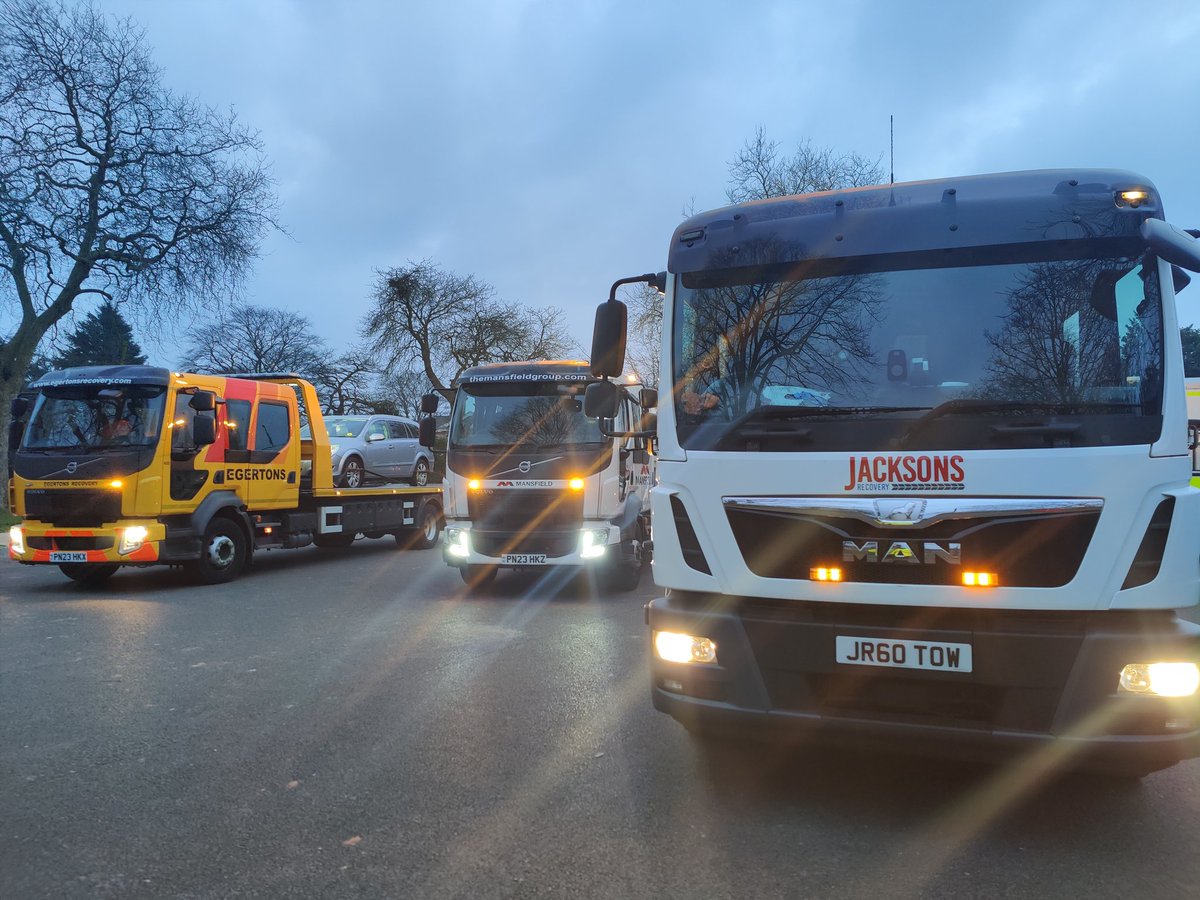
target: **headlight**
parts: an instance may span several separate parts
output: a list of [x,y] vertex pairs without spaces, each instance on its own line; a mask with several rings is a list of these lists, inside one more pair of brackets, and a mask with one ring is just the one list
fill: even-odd
[[123,529],[118,549],[119,554],[126,555],[134,552],[142,546],[148,535],[148,529],[142,526],[130,526]]
[[23,555],[26,551],[26,546],[24,540],[23,527],[15,525],[10,528],[9,534],[11,551],[17,555]]
[[656,654],[665,661],[680,663],[716,663],[717,657],[716,653],[717,645],[710,638],[666,631],[655,631],[653,641]]
[[468,533],[465,529],[453,528],[449,528],[444,531],[447,548],[447,552],[452,556],[463,558],[468,557],[470,552],[469,547]]
[[582,529],[580,543],[580,554],[582,558],[587,559],[598,558],[604,556],[607,550],[609,531],[607,527],[599,528]]
[[1150,664],[1128,664],[1122,669],[1119,681],[1119,691],[1128,693],[1147,694],[1168,697],[1186,697],[1195,694],[1200,685],[1200,667],[1191,662],[1161,662]]

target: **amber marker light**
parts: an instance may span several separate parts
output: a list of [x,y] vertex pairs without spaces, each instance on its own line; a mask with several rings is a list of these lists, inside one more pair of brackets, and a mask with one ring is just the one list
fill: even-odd
[[575,477],[569,479],[568,484],[569,488],[574,491],[580,491],[584,489],[585,483],[583,478]]
[[116,479],[109,482],[109,487],[116,489],[121,489],[123,486],[123,481],[119,479]]
[[479,490],[481,487],[481,481],[478,479],[470,479],[467,483],[468,490]]
[[964,571],[961,577],[962,585],[972,587],[994,587],[999,585],[997,573],[970,571]]
[[838,582],[842,581],[842,570],[837,567],[812,567],[809,574],[810,580],[825,582]]

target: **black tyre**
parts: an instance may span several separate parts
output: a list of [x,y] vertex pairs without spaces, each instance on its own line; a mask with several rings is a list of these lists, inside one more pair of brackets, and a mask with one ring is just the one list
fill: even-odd
[[248,546],[245,534],[239,525],[228,518],[217,516],[209,524],[202,539],[201,556],[192,566],[194,579],[203,584],[215,584],[228,582],[237,577],[246,566],[248,558]]
[[493,584],[497,575],[497,568],[493,566],[475,565],[459,567],[459,574],[465,584],[472,590],[485,590]]
[[428,461],[423,458],[419,458],[415,464],[413,473],[410,479],[411,484],[415,486],[426,486],[429,481],[430,469]]
[[644,565],[641,545],[643,538],[643,531],[640,525],[636,532],[637,546],[630,550],[623,544],[617,548],[617,558],[609,562],[604,573],[604,581],[610,589],[622,592],[628,592],[636,589],[640,582]]
[[331,534],[320,534],[314,536],[314,543],[318,548],[337,550],[349,548],[355,540],[356,534],[352,533],[335,533]]
[[86,586],[99,586],[108,580],[119,568],[119,564],[94,564],[62,564],[58,567],[67,577],[79,584]]
[[344,461],[341,473],[338,479],[338,486],[345,488],[359,488],[365,483],[365,469],[361,460],[355,456],[351,456]]
[[436,546],[440,538],[442,526],[441,511],[433,503],[428,503],[423,506],[415,533],[397,533],[395,537],[398,545],[403,548],[408,549],[426,550]]

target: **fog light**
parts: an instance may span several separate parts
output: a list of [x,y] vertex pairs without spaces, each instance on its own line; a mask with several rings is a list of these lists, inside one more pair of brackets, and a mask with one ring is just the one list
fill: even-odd
[[814,581],[831,582],[840,582],[842,579],[842,570],[837,567],[814,567],[810,569],[809,578]]
[[123,529],[118,549],[119,554],[126,555],[136,551],[142,546],[148,535],[148,529],[142,526],[131,526]]
[[654,644],[657,655],[665,661],[679,663],[715,663],[717,659],[715,642],[708,638],[688,634],[663,631],[655,631],[654,636]]
[[600,529],[585,529],[581,532],[580,545],[580,556],[584,559],[594,559],[606,555],[609,532],[607,528]]
[[10,547],[13,553],[17,555],[23,555],[26,551],[26,546],[24,540],[23,527],[15,525],[10,528],[9,534],[10,540]]
[[459,558],[464,558],[469,556],[469,550],[468,535],[465,529],[450,528],[445,530],[445,537],[447,544],[447,551],[449,555]]
[[1150,664],[1128,664],[1122,669],[1119,681],[1119,690],[1124,692],[1171,697],[1181,697],[1192,696],[1200,686],[1200,667],[1191,662],[1163,662]]

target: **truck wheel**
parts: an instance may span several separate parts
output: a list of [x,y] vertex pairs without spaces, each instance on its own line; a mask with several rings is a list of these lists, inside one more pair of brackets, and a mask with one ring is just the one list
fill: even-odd
[[350,547],[355,540],[356,534],[343,532],[342,533],[320,534],[314,536],[314,543],[317,547],[325,549],[345,549]]
[[429,479],[429,474],[430,470],[428,462],[423,458],[419,458],[416,463],[410,481],[415,486],[427,486]]
[[473,590],[485,590],[492,585],[496,578],[498,569],[494,566],[476,565],[471,565],[458,568],[460,576],[465,584]]
[[643,567],[643,557],[641,551],[641,543],[643,536],[643,530],[639,524],[636,534],[636,538],[639,542],[635,553],[630,557],[626,557],[623,544],[618,546],[619,558],[611,562],[604,574],[606,582],[611,589],[621,592],[628,592],[637,588],[641,578]]
[[241,528],[234,522],[222,516],[216,516],[211,520],[202,538],[201,557],[191,565],[193,577],[202,584],[216,584],[230,581],[243,571],[248,558],[246,537]]
[[70,579],[82,585],[92,587],[99,586],[108,580],[119,568],[119,564],[63,564],[58,567]]
[[430,549],[437,545],[440,538],[442,524],[440,511],[435,505],[427,503],[423,506],[415,536],[401,532],[396,534],[395,538],[398,546],[404,548],[422,550]]
[[346,488],[357,488],[363,485],[365,478],[365,470],[361,461],[358,457],[347,457],[343,465],[342,471],[338,479],[338,486]]

